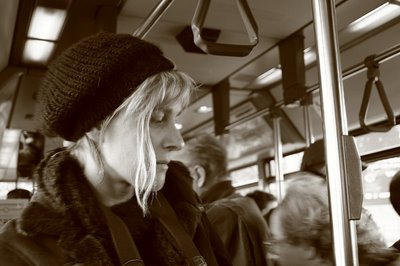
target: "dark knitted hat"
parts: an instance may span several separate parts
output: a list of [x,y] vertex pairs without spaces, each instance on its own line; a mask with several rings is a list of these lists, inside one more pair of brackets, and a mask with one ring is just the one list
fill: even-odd
[[57,58],[50,66],[39,90],[37,107],[35,116],[41,132],[48,136],[59,136],[67,140],[75,141],[96,126],[109,115],[147,78],[157,73],[175,68],[173,63],[164,57],[161,50],[157,46],[127,34],[103,33],[86,38],[70,47]]

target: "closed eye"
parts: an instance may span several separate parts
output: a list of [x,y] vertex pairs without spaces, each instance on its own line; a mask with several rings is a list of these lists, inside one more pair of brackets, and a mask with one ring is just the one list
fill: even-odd
[[165,113],[164,111],[156,110],[152,113],[151,120],[151,122],[155,124],[159,124],[163,122],[164,122],[164,121],[166,117]]

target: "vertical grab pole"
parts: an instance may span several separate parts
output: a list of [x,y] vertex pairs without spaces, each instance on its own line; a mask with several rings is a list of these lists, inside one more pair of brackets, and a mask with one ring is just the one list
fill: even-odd
[[282,192],[284,184],[282,165],[283,161],[282,145],[281,141],[281,137],[280,122],[281,118],[277,114],[273,114],[273,128],[274,136],[275,166],[275,173],[277,193],[277,199],[278,203],[282,201],[283,196],[283,192]]
[[312,130],[310,120],[309,109],[309,105],[305,105],[304,104],[303,109],[304,125],[305,129],[306,147],[308,147],[312,144],[313,140]]
[[302,101],[303,111],[304,123],[305,133],[306,143],[306,147],[308,147],[314,142],[314,138],[312,128],[312,126],[310,114],[310,106],[312,103],[312,95],[308,93]]
[[314,23],[314,27],[318,53],[318,61],[323,120],[324,126],[325,150],[330,208],[330,215],[332,226],[333,245],[335,265],[342,266],[354,265],[353,255],[352,240],[351,234],[353,225],[349,222],[347,189],[346,174],[344,160],[344,152],[342,136],[347,134],[347,123],[346,119],[343,92],[343,84],[341,74],[341,68],[339,60],[339,50],[337,40],[335,11],[334,8],[334,0],[312,0]]

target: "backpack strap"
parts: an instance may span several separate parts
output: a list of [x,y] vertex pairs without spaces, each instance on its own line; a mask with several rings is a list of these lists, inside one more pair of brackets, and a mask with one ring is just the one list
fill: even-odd
[[103,206],[103,212],[106,218],[107,223],[110,231],[114,245],[120,260],[121,266],[141,266],[145,265],[140,255],[128,228],[121,218],[116,215],[107,207]]
[[157,218],[168,231],[174,238],[177,242],[181,249],[191,260],[191,266],[207,266],[206,262],[191,239],[188,234],[184,229],[175,212],[169,203],[160,191],[157,195],[158,202],[157,200],[150,206],[150,211],[153,216]]

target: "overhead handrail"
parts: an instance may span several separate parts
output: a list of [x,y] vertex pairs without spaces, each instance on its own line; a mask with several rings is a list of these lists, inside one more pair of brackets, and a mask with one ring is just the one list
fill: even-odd
[[[258,117],[269,114],[272,108],[283,107],[285,104],[283,100],[278,100],[273,106],[269,106],[259,110],[256,112],[244,116],[240,119],[229,124],[226,128],[228,130],[247,122]],[[375,61],[381,63],[385,62],[400,55],[400,44],[398,44],[384,51],[375,57]],[[365,66],[363,62],[350,67],[343,71],[343,81],[365,70]],[[319,89],[319,83],[317,83],[307,88],[306,93],[311,93]]]
[[[393,110],[390,105],[390,103],[386,95],[385,90],[381,81],[379,77],[380,74],[379,69],[379,64],[375,60],[376,55],[372,55],[365,58],[364,63],[367,70],[367,77],[368,79],[365,85],[365,88],[359,114],[359,121],[362,128],[368,132],[385,132],[389,130],[396,125],[396,119]],[[371,93],[374,83],[376,87],[382,104],[386,113],[388,122],[386,124],[378,126],[366,126],[366,116],[369,105]]]
[[193,38],[195,45],[208,54],[227,56],[233,56],[242,57],[248,55],[252,50],[258,43],[258,27],[249,7],[246,0],[236,0],[237,5],[248,35],[250,40],[250,44],[246,45],[242,44],[231,44],[210,42],[205,40],[202,35],[202,31],[204,22],[206,17],[210,2],[210,0],[199,0],[193,17],[191,26],[193,34]]
[[143,39],[151,29],[157,22],[161,17],[163,14],[169,7],[173,1],[174,0],[161,0],[154,8],[150,13],[146,19],[144,21],[136,30],[132,35],[139,38]]

